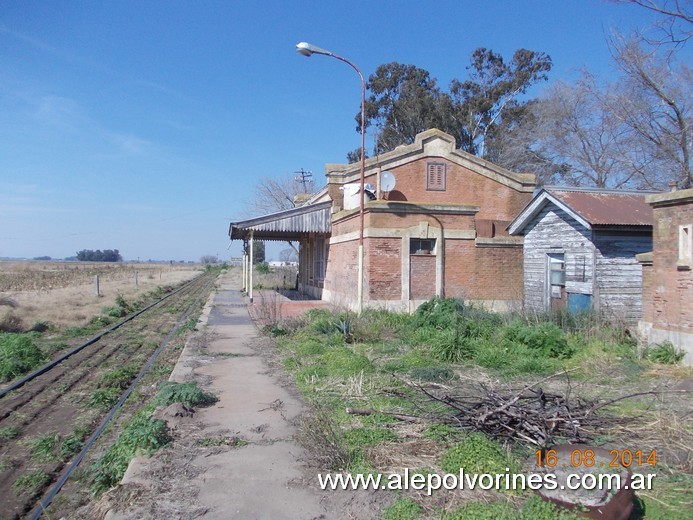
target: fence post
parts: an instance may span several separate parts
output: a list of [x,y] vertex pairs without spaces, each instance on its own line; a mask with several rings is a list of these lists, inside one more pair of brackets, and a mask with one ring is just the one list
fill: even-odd
[[135,286],[138,286],[138,271],[135,271],[134,274],[134,280]]
[[96,275],[94,277],[94,292],[96,296],[99,296],[100,294],[99,283],[99,277],[100,276]]

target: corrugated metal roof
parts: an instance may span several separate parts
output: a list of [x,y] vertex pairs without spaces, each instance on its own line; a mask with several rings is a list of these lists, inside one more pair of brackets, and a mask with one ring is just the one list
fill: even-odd
[[262,240],[296,240],[309,233],[327,234],[331,232],[331,213],[332,201],[326,201],[320,203],[307,205],[251,219],[230,224],[229,235],[232,240],[249,238],[251,230],[255,239]]
[[645,202],[645,197],[651,193],[621,192],[610,190],[586,190],[546,189],[549,193],[564,203],[580,215],[592,225],[653,226],[653,220],[652,207]]

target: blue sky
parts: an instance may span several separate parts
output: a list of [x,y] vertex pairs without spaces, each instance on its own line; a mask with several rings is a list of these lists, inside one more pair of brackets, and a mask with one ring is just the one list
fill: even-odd
[[[531,92],[538,96],[544,87],[557,79],[571,80],[583,66],[605,80],[614,74],[605,37],[613,29],[627,31],[650,24],[655,16],[640,8],[594,0],[320,1],[155,1],[3,0],[0,4],[0,257],[72,256],[80,249],[119,249],[126,259],[198,260],[201,255],[239,256],[241,244],[228,242],[228,222],[248,217],[244,206],[259,178],[288,176],[301,168],[312,171],[323,185],[325,163],[345,162],[346,153],[360,146],[354,118],[360,103],[359,77],[344,63],[319,55],[308,59],[295,53],[295,43],[304,40],[349,58],[368,76],[381,64],[396,61],[425,68],[446,88],[452,78],[464,79],[471,51],[486,46],[508,58],[520,47],[549,53],[555,65],[548,82]],[[270,257],[283,247],[269,248]]]

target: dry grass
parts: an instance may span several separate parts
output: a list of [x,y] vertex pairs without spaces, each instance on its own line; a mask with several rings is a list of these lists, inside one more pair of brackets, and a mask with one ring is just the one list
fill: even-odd
[[[174,285],[190,279],[201,272],[201,266],[193,264],[144,264],[77,262],[49,262],[28,261],[24,262],[0,262],[0,290],[3,298],[9,298],[18,305],[11,310],[13,317],[28,327],[38,322],[47,322],[57,326],[85,325],[93,316],[100,314],[104,306],[114,306],[116,296],[121,295],[127,301],[133,301],[140,295],[161,286]],[[99,275],[100,296],[96,296],[94,290],[94,275]],[[135,272],[138,272],[138,285],[135,285]]]

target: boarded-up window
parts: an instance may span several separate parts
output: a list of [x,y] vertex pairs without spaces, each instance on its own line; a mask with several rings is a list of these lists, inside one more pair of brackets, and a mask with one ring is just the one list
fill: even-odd
[[433,190],[444,191],[446,188],[446,167],[445,163],[427,163],[426,182],[426,190]]

